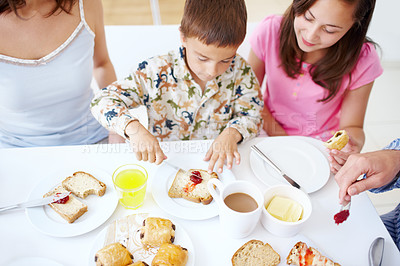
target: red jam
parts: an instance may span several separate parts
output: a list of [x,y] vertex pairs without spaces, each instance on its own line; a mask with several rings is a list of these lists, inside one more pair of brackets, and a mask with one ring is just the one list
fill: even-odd
[[334,215],[334,219],[336,224],[338,224],[338,225],[346,220],[349,216],[349,210],[343,210]]
[[203,179],[202,180],[201,175],[199,171],[193,171],[190,177],[190,179],[193,183],[197,184],[201,183]]
[[[53,203],[64,204],[69,200],[69,196],[67,196],[63,198],[53,202]],[[57,196],[61,194],[62,193],[56,193]]]

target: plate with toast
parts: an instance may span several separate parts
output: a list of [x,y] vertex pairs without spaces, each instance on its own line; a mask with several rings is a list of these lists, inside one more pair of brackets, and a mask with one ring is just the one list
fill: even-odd
[[[321,141],[315,139],[303,137],[281,136],[277,137],[269,137],[258,143],[257,147],[274,162],[277,166],[297,183],[304,188],[307,193],[312,193],[322,188],[328,182],[330,175],[330,168],[324,146]],[[269,186],[281,184],[288,184],[286,180],[274,169],[260,158],[253,150],[250,154],[250,165],[255,175],[259,179],[265,184]]]
[[208,162],[203,161],[203,155],[195,153],[184,153],[168,159],[170,163],[183,169],[178,170],[166,164],[162,164],[158,169],[152,181],[151,189],[153,197],[159,207],[166,212],[179,218],[190,220],[203,220],[218,216],[218,207],[215,201],[212,197],[207,188],[207,181],[212,178],[218,178],[221,182],[226,184],[235,180],[233,172],[224,166],[223,173],[214,173],[210,174],[207,172]]
[[[159,265],[160,260],[166,265],[182,265],[193,266],[195,259],[195,250],[191,239],[183,227],[175,221],[161,216],[155,213],[136,213],[114,220],[103,229],[97,236],[90,251],[88,265],[94,265],[95,260],[97,264],[108,265],[108,261],[113,261],[115,265],[126,265],[126,263],[138,263],[138,265],[146,265],[138,262],[144,262],[150,265]],[[122,259],[124,253],[128,254],[126,261],[123,262],[117,261]]]
[[58,169],[57,173],[49,173],[34,187],[29,196],[29,199],[35,199],[59,193],[72,192],[67,198],[61,202],[55,202],[48,205],[26,209],[26,214],[29,220],[34,227],[41,232],[48,235],[60,237],[68,237],[80,235],[88,232],[96,228],[106,221],[111,216],[118,204],[118,199],[114,189],[111,176],[102,170],[95,167],[82,166],[78,167],[70,166],[64,168]]

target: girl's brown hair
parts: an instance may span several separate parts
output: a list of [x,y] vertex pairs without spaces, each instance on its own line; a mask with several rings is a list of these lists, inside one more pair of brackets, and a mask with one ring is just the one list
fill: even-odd
[[239,46],[244,40],[246,33],[247,15],[246,6],[244,0],[186,0],[182,19],[180,29],[184,37],[188,38],[193,37],[197,38],[204,43],[208,45],[213,44],[219,47],[234,46]]
[[[24,0],[0,0],[0,14],[2,14],[6,12],[13,12],[19,17],[20,17],[17,11],[20,8],[26,5],[26,1]],[[51,16],[52,15],[58,10],[65,11],[63,12],[70,13],[72,8],[76,2],[78,0],[53,0],[57,3],[55,7],[52,11],[51,10],[47,16]]]
[[[337,94],[342,84],[343,77],[348,74],[351,80],[350,74],[356,63],[359,57],[362,46],[365,42],[369,42],[373,43],[366,35],[373,13],[375,6],[375,0],[340,0],[350,4],[355,4],[354,19],[354,24],[346,34],[335,44],[328,48],[326,55],[311,67],[310,73],[314,82],[328,90],[326,96],[318,101],[329,101]],[[296,16],[302,15],[318,0],[294,0],[292,4],[287,10],[283,18],[280,29],[280,39],[279,52],[281,60],[281,64],[288,76],[295,78],[301,73],[301,68],[304,52],[298,46],[294,29],[294,20]]]

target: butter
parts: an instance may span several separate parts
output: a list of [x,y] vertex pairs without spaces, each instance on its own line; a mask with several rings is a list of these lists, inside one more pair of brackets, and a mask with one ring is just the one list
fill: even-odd
[[278,196],[274,196],[267,206],[266,207],[267,211],[274,217],[280,220],[288,222],[294,222],[298,221],[302,218],[303,208],[299,203],[291,199],[284,197]]

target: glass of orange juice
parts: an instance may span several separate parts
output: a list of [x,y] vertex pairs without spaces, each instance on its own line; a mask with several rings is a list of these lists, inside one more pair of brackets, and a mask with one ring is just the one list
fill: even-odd
[[143,203],[145,197],[148,175],[146,169],[139,165],[135,164],[127,164],[119,167],[114,171],[112,178],[113,178],[113,182],[119,196],[119,202],[126,208],[132,209],[136,209],[140,207]]

